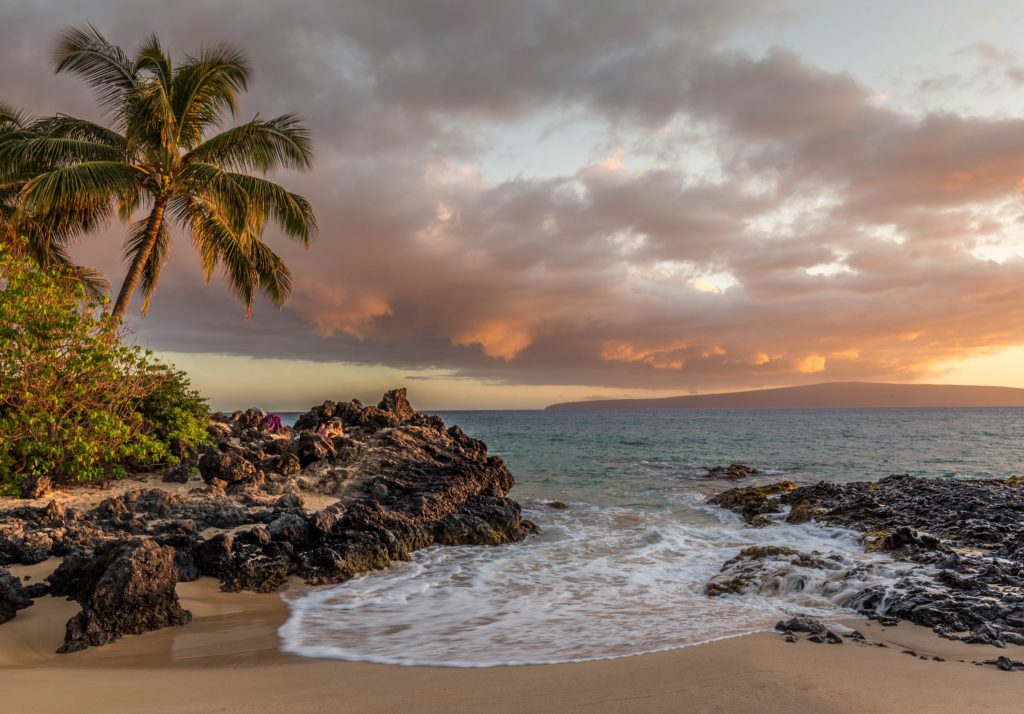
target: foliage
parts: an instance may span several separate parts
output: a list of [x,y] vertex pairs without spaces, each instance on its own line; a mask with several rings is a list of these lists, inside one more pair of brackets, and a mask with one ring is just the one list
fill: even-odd
[[179,457],[210,438],[206,428],[209,414],[207,400],[191,387],[186,373],[161,363],[151,363],[147,375],[153,382],[149,392],[138,405],[137,410],[153,437],[168,446],[174,456]]
[[54,52],[54,70],[78,75],[96,91],[100,103],[111,119],[113,128],[63,115],[30,119],[9,110],[6,130],[0,116],[0,186],[16,187],[19,219],[34,229],[29,236],[38,255],[62,255],[70,241],[117,215],[127,222],[139,210],[147,216],[131,225],[124,250],[131,265],[113,310],[115,321],[120,321],[138,284],[142,287],[145,314],[169,251],[171,225],[191,234],[207,280],[219,264],[237,296],[250,312],[257,289],[280,306],[291,291],[291,274],[279,256],[261,240],[266,223],[274,221],[285,235],[306,245],[317,223],[308,200],[250,172],[266,175],[277,169],[309,169],[312,159],[311,142],[302,121],[290,113],[270,120],[257,117],[242,125],[219,131],[225,112],[235,113],[239,93],[247,88],[252,70],[243,51],[225,44],[207,47],[175,64],[156,36],[148,37],[133,56],[107,41],[95,28],[88,26],[64,31]]
[[205,422],[205,405],[180,373],[155,361],[150,353],[111,338],[110,319],[97,301],[89,300],[83,284],[65,271],[40,267],[34,262],[0,245],[0,492],[15,494],[29,476],[48,476],[55,482],[85,482],[124,474],[127,470],[178,461],[169,448],[173,438],[198,444]]

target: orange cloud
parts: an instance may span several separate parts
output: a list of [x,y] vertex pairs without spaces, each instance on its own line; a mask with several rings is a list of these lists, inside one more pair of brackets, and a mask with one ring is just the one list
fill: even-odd
[[480,345],[487,356],[506,361],[512,361],[533,342],[533,338],[529,327],[522,323],[494,320],[488,320],[460,332],[451,338],[452,344],[457,346]]
[[819,354],[811,354],[798,361],[796,366],[796,370],[801,373],[816,373],[824,371],[826,366],[826,358]]
[[687,361],[676,353],[689,347],[686,343],[678,342],[661,347],[651,348],[640,347],[627,341],[612,341],[604,344],[601,351],[601,359],[607,361],[628,362],[648,364],[656,369],[669,370],[681,370]]
[[313,325],[314,333],[320,338],[329,338],[340,333],[350,335],[361,340],[367,336],[371,323],[377,318],[392,314],[391,307],[382,297],[369,294],[354,294],[344,288],[314,283],[303,288],[296,300],[296,310]]

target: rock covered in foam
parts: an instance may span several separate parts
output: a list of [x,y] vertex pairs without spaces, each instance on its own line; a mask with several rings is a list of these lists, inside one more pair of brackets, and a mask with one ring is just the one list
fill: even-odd
[[[931,628],[944,637],[989,645],[1024,644],[1024,504],[1024,485],[1020,479],[980,480],[927,479],[897,474],[874,482],[826,483],[798,486],[791,482],[728,490],[710,501],[740,514],[749,525],[772,526],[784,516],[787,523],[798,524],[812,521],[862,532],[862,543],[867,552],[884,553],[898,561],[913,564],[894,586],[870,586],[851,594],[847,605],[869,616],[891,622],[898,618]],[[733,564],[728,574],[734,579],[715,578],[708,589],[727,591],[734,584],[741,590],[765,575],[749,565],[736,574],[737,564]],[[765,514],[779,514],[774,521]]]

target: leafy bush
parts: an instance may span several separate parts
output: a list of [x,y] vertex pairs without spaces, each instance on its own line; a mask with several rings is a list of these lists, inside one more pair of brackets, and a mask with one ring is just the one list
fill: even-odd
[[56,483],[92,481],[125,474],[127,470],[177,462],[170,444],[194,445],[205,437],[206,406],[181,373],[156,361],[149,352],[122,343],[112,330],[110,319],[100,302],[89,300],[82,284],[67,272],[42,268],[0,245],[0,493],[17,494],[29,478],[47,476]]
[[182,457],[192,453],[196,446],[210,439],[206,426],[209,415],[207,400],[191,387],[186,373],[164,364],[156,363],[150,365],[149,376],[153,382],[150,390],[138,406],[138,411],[151,435],[167,446],[174,457]]

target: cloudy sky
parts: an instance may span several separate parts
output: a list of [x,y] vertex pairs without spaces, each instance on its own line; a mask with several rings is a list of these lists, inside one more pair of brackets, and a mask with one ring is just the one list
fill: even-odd
[[[388,386],[405,384],[419,407],[534,407],[567,399],[678,394],[841,380],[925,381],[1024,386],[1024,55],[1024,9],[1016,2],[748,0],[324,0],[290,3],[248,0],[104,1],[0,0],[0,99],[36,112],[99,117],[90,92],[73,77],[50,74],[48,51],[61,27],[88,22],[130,50],[153,30],[179,55],[220,39],[243,45],[253,55],[255,79],[238,119],[298,111],[313,129],[317,159],[313,172],[275,178],[312,199],[322,229],[308,252],[268,235],[295,273],[297,290],[282,312],[262,302],[249,320],[218,279],[205,286],[187,235],[179,237],[148,318],[132,320],[136,339],[177,361],[220,409],[257,404],[278,409],[302,408],[326,398],[373,398]],[[80,245],[77,256],[120,282],[122,226],[114,225]]]

